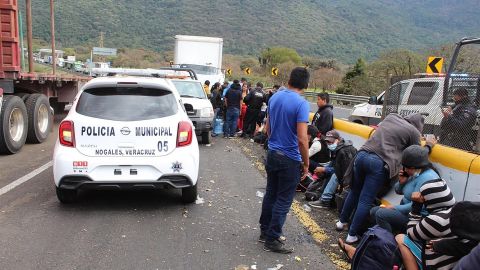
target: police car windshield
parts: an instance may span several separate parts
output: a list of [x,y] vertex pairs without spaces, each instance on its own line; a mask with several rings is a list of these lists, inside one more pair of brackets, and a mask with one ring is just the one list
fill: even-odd
[[202,87],[201,83],[193,81],[187,81],[183,80],[181,81],[173,81],[173,82],[181,97],[189,97],[205,99],[207,98],[204,91],[203,87]]
[[159,89],[155,89],[136,87],[129,88],[123,87],[108,87],[104,88],[96,88],[84,90],[80,97],[76,108],[76,112],[86,116],[109,120],[120,121],[134,121],[147,120],[165,117],[173,115],[177,113],[178,107],[175,97],[170,91]]

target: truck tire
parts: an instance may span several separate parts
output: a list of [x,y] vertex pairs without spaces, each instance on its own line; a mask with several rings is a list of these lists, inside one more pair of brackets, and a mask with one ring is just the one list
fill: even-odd
[[1,106],[0,117],[0,154],[13,154],[19,151],[25,143],[27,135],[28,124],[27,111],[24,103],[20,97],[7,95],[3,99]]
[[202,141],[202,144],[210,144],[211,142],[211,131],[204,131],[206,132],[202,132],[201,137]]
[[72,203],[76,201],[78,196],[76,195],[78,194],[77,190],[72,190],[56,187],[56,193],[58,200],[62,203],[67,204]]
[[51,130],[53,120],[50,111],[50,107],[49,102],[46,96],[42,94],[31,94],[28,98],[26,102],[26,106],[28,115],[28,125],[27,142],[32,143],[41,143],[47,139],[49,134]]
[[30,95],[31,94],[25,93],[16,93],[18,94],[14,94],[19,97],[24,101],[22,102],[26,102],[26,101]]
[[182,201],[185,203],[192,203],[196,201],[197,197],[197,184],[193,186],[185,188],[182,189]]

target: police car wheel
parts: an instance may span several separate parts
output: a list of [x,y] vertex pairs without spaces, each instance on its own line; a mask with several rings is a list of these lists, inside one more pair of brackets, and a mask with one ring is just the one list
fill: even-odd
[[185,203],[192,203],[196,201],[197,197],[197,185],[194,185],[194,186],[182,189],[182,201]]
[[77,199],[77,190],[70,190],[57,187],[56,189],[56,193],[58,200],[62,203],[66,204],[75,202]]
[[206,131],[201,134],[202,139],[202,143],[205,144],[210,144],[211,142],[211,131]]

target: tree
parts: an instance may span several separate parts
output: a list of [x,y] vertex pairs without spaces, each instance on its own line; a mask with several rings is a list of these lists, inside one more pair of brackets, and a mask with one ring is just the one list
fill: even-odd
[[243,70],[246,68],[252,68],[258,65],[257,61],[251,58],[247,58],[243,60],[242,60],[240,64],[240,69]]
[[325,91],[328,90],[332,90],[336,89],[341,82],[343,73],[341,71],[331,68],[318,68],[320,69],[313,70],[311,73],[311,87],[317,89],[318,87]]
[[299,64],[302,62],[302,58],[299,55],[294,49],[283,47],[274,47],[272,48],[268,48],[262,51],[260,56],[259,61],[262,67],[267,68],[273,67],[287,62],[291,62],[295,64]]
[[361,58],[358,58],[356,62],[352,69],[348,72],[346,73],[345,78],[347,80],[351,79],[357,76],[361,76],[361,75],[365,74],[366,65],[365,61]]
[[[354,86],[358,86],[357,80],[363,81],[368,80],[365,75],[366,73],[366,65],[365,61],[361,58],[358,58],[354,66],[347,72],[345,76],[342,80],[342,86],[337,89],[337,93],[344,94],[352,94],[354,91]],[[362,85],[366,85],[364,82]]]
[[313,70],[316,70],[322,68],[334,69],[338,70],[339,68],[335,60],[326,60],[309,56],[311,57],[305,57],[302,59],[302,63],[306,66],[307,66]]

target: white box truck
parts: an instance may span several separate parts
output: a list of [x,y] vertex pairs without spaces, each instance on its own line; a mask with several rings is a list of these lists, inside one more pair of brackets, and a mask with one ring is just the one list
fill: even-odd
[[211,82],[210,87],[216,82],[224,83],[225,75],[222,69],[223,39],[215,37],[194,36],[180,35],[175,35],[174,64],[181,68],[188,68],[194,70],[199,80],[203,83],[207,80]]

